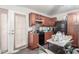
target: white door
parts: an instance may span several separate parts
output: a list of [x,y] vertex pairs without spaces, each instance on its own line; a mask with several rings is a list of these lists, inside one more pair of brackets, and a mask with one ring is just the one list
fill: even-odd
[[7,11],[5,10],[0,9],[0,44],[1,52],[4,53],[2,52],[7,52],[8,50],[8,18]]
[[25,32],[26,27],[25,22],[26,24],[25,19],[26,21],[26,16],[21,14],[15,14],[14,27],[15,32],[14,37],[14,47],[15,49],[20,48],[26,45],[26,30]]

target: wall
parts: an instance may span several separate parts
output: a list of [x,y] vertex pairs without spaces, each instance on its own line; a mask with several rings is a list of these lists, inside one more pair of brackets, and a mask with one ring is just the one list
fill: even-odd
[[29,13],[32,12],[36,13],[49,17],[49,16],[42,13],[37,12],[23,7],[18,6],[14,6],[10,5],[12,6],[4,5],[0,5],[0,8],[8,9],[8,52],[6,53],[14,53],[20,50],[21,49],[15,50],[14,49],[14,35],[10,34],[13,32],[14,32],[14,13],[17,13],[26,15],[26,41],[25,39],[26,43],[26,46],[20,49],[26,48],[28,45],[28,31],[30,27],[29,26]]
[[79,9],[75,9],[77,10],[68,11],[68,12],[61,13],[54,15],[50,16],[53,17],[57,17],[58,22],[59,21],[64,20],[68,13],[77,12],[79,12]]

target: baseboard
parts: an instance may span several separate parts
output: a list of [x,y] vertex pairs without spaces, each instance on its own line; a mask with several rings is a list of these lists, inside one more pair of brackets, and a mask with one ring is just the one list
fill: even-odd
[[29,46],[25,46],[19,49],[11,51],[13,52],[7,52],[3,54],[13,54],[20,51],[21,50],[27,48]]

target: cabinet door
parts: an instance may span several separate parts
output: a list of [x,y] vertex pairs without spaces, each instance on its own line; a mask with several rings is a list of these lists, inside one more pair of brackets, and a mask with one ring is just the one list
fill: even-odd
[[56,19],[51,19],[47,17],[46,17],[44,22],[44,26],[54,26],[56,21]]
[[45,43],[47,43],[47,40],[51,38],[53,34],[52,32],[45,32]]
[[37,33],[36,32],[33,36],[33,48],[37,48],[39,46],[36,44],[40,43],[38,42],[39,38]]
[[37,33],[35,33],[29,32],[29,41],[28,39],[29,43],[29,47],[30,49],[34,49],[38,47],[38,45],[37,45],[39,42],[39,37]]
[[77,34],[78,39],[77,44],[78,42],[78,48],[79,46],[79,11],[77,14],[77,32],[78,36]]
[[50,23],[51,21],[51,26],[54,26],[56,22],[57,19],[56,18],[56,17],[49,19],[51,20]]
[[35,25],[36,18],[36,14],[32,13],[30,13],[29,16],[29,24],[30,26]]
[[74,25],[73,20],[73,15],[68,15],[67,26],[68,24],[67,28],[68,26],[67,30],[68,28],[68,34],[73,34],[73,30],[74,32],[73,27],[73,23]]
[[30,32],[28,32],[28,38],[29,36],[28,43],[28,47],[30,48],[33,44],[33,34]]
[[73,14],[69,14],[68,17],[67,24],[68,34],[72,35],[73,43],[72,41],[73,46],[78,47],[78,35],[79,29],[78,28],[79,24],[77,24],[78,20],[77,22],[77,13],[71,13]]
[[49,18],[46,18],[44,22],[44,26],[49,26],[50,22],[49,24]]

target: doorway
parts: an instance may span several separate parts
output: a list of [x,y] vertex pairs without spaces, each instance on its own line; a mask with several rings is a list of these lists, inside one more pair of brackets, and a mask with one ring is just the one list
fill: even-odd
[[14,49],[18,49],[24,47],[26,44],[26,23],[25,19],[26,21],[26,16],[22,14],[15,13],[14,24],[14,32],[15,30],[14,35]]

